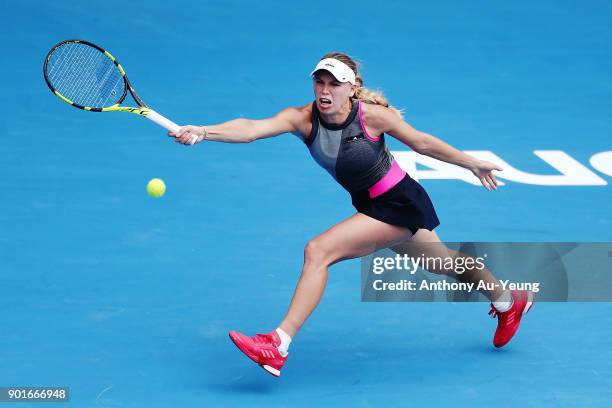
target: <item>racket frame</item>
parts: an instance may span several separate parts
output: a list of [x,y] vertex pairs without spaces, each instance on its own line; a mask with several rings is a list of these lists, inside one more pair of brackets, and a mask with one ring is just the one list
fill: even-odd
[[[43,72],[45,81],[50,90],[63,101],[79,109],[95,112],[102,112],[115,111],[128,112],[146,116],[147,105],[139,97],[134,90],[123,68],[114,56],[104,49],[97,45],[84,40],[74,39],[68,39],[56,44],[48,53],[45,59],[43,67]],[[53,86],[48,76],[48,63],[55,50],[68,43],[74,43],[87,45],[99,51],[112,61],[119,71],[124,81],[125,87],[123,93],[115,104],[104,108],[84,106],[76,103],[61,94]],[[138,108],[134,107],[118,106],[125,100],[128,90],[139,106]]]
[[[157,124],[173,132],[177,132],[180,128],[177,124],[166,118],[147,106],[137,94],[130,82],[123,68],[116,58],[106,50],[101,47],[86,40],[74,39],[68,39],[60,42],[51,48],[45,59],[43,67],[43,72],[45,81],[50,90],[59,98],[70,105],[86,111],[97,112],[127,112],[143,116]],[[47,74],[47,69],[48,63],[54,51],[67,43],[80,43],[94,48],[102,53],[113,62],[119,71],[124,81],[124,92],[116,103],[110,106],[101,108],[85,106],[76,103],[62,95],[54,88]],[[125,100],[128,90],[139,107],[119,106]],[[197,139],[197,135],[193,135],[192,140],[192,145]]]

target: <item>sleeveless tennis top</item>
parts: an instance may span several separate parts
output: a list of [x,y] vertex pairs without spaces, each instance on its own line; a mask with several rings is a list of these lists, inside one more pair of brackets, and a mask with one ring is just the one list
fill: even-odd
[[315,161],[322,167],[341,185],[350,193],[355,193],[365,190],[370,190],[370,197],[375,197],[383,193],[398,183],[405,174],[395,162],[384,141],[384,134],[377,137],[373,137],[367,133],[362,117],[362,101],[353,100],[350,114],[342,124],[328,124],[322,119],[316,106],[316,101],[312,105],[312,130],[310,134],[304,141]]

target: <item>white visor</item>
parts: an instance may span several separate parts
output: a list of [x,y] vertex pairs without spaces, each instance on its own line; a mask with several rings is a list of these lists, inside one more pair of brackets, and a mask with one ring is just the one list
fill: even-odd
[[353,70],[348,66],[341,61],[331,58],[325,58],[327,59],[320,60],[316,67],[310,74],[312,76],[316,71],[321,70],[325,70],[329,72],[340,82],[348,82],[355,85],[355,74]]

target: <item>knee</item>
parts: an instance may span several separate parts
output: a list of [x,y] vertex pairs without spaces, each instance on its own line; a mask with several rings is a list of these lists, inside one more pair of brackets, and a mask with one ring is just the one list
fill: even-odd
[[304,263],[307,264],[322,266],[326,266],[327,253],[325,245],[320,239],[316,238],[310,241],[309,241],[304,250]]

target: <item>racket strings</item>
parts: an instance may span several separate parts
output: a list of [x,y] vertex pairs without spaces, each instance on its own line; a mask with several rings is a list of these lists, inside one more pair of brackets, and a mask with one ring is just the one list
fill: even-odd
[[119,70],[112,60],[97,49],[88,45],[80,43],[67,43],[55,49],[47,63],[47,76],[53,88],[66,98],[79,105],[95,108],[101,108],[113,105],[119,102],[125,91],[125,82]]
[[[109,100],[115,97],[111,104],[117,101],[121,95],[117,95],[113,88],[118,84],[123,85],[123,79],[118,72],[116,66],[105,57],[101,57],[101,53],[91,52],[94,48],[90,48],[80,55],[80,61],[82,67],[96,67],[97,71],[96,76],[90,75],[81,77],[79,88],[84,90],[83,99],[92,101],[90,106],[99,107],[106,106]],[[99,65],[100,59],[105,62]],[[102,86],[101,90],[98,85]]]
[[[58,70],[57,72],[65,72],[69,74],[67,75],[60,76],[56,89],[63,95],[69,99],[74,101],[82,105],[91,106],[95,106],[96,101],[92,101],[88,94],[81,97],[76,94],[75,90],[85,90],[90,89],[89,94],[92,94],[91,85],[93,81],[93,76],[88,76],[78,75],[78,72],[74,72],[76,66],[83,66],[83,58],[85,54],[85,47],[65,47],[69,50],[64,52],[62,70]],[[91,101],[88,103],[80,103],[80,102]],[[72,87],[68,88],[70,84]]]
[[59,92],[64,96],[70,99],[74,97],[74,93],[67,87],[67,83],[75,78],[71,78],[70,64],[77,60],[77,55],[80,48],[75,46],[70,47],[65,45],[55,50],[48,64],[48,76],[54,87]]
[[[49,78],[53,84],[56,90],[59,89],[65,89],[64,84],[69,76],[60,76],[59,74],[64,71],[73,54],[74,54],[77,48],[69,47],[59,47],[55,52],[50,60],[48,66],[49,72]],[[52,64],[53,60],[57,63],[57,67]]]
[[[65,87],[71,80],[73,81],[72,98],[66,95],[69,99],[73,100],[77,99],[83,102],[82,104],[86,106],[97,107],[104,107],[113,94],[112,90],[109,92],[105,87],[111,87],[116,84],[109,82],[109,78],[115,69],[114,64],[94,48],[84,45],[80,45],[71,53],[69,61],[74,61],[74,67],[79,67],[73,75],[67,75],[64,79],[63,86]],[[97,75],[90,75],[93,71]],[[117,79],[122,80],[122,78],[114,78]]]

